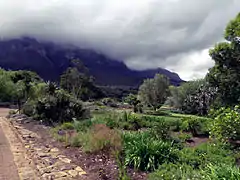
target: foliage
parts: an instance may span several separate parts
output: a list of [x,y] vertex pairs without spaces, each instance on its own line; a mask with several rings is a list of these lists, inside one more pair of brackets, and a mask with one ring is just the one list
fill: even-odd
[[106,115],[103,117],[105,122],[106,122],[106,125],[111,128],[118,128],[126,130],[137,130],[142,128],[147,127],[147,123],[141,118],[142,117],[137,115],[132,113],[133,112],[127,112],[125,111],[121,113],[113,113]]
[[145,171],[152,171],[158,168],[158,166],[164,163],[165,162],[171,162],[175,161],[177,157],[175,148],[172,147],[171,143],[160,140],[155,137],[150,133],[146,131],[147,132],[136,132],[132,133],[128,132],[123,135],[124,143],[124,149],[125,159],[126,165],[128,165],[137,169]]
[[87,100],[91,98],[97,98],[97,97],[102,95],[102,93],[99,88],[96,87],[93,83],[93,78],[89,76],[88,71],[88,69],[78,60],[73,60],[71,61],[72,67],[70,67],[61,75],[60,82],[60,87],[64,89],[73,95],[74,97],[79,98],[83,100]]
[[80,141],[84,151],[92,153],[102,151],[102,150],[107,151],[117,151],[121,150],[122,146],[122,142],[120,134],[115,130],[113,130],[109,129],[106,125],[102,124],[96,124],[90,129],[86,132],[82,132],[79,137],[80,139]]
[[171,135],[170,137],[170,125],[165,121],[159,121],[152,129],[153,133],[157,135],[157,137],[163,140],[170,139]]
[[208,164],[204,169],[202,173],[203,175],[204,173],[204,180],[220,180],[218,179],[225,180],[223,179],[230,180],[240,180],[240,170],[239,168],[235,166],[222,164],[216,165]]
[[206,165],[210,163],[214,165],[223,164],[234,165],[235,163],[235,159],[233,156],[233,152],[227,147],[221,144],[209,143],[204,143],[196,147],[190,147],[182,149],[178,154],[179,159],[179,163],[186,164],[190,165],[196,169],[200,169],[206,167]]
[[102,102],[105,106],[114,107],[118,107],[116,100],[112,98],[104,98],[103,97]]
[[38,98],[36,105],[36,113],[38,116],[38,118],[48,123],[61,123],[71,121],[73,120],[73,118],[81,119],[85,118],[86,115],[87,117],[87,112],[83,107],[82,103],[81,102],[70,95],[63,90],[54,89],[54,84],[53,86],[51,82],[47,89],[48,94],[46,96]]
[[94,121],[93,123],[92,119],[88,119],[84,120],[80,120],[82,121],[76,120],[75,119],[73,123],[74,129],[78,132],[85,132],[89,129],[94,125]]
[[212,120],[208,118],[204,118],[195,116],[189,116],[191,117],[186,117],[182,119],[182,123],[181,128],[183,131],[187,131],[192,132],[190,133],[194,136],[203,135],[208,135],[208,127],[209,121],[211,121]]
[[211,124],[210,131],[211,136],[221,141],[235,140],[239,140],[240,138],[240,111],[239,106],[235,106],[235,108],[234,109],[228,108],[222,108],[214,112],[215,117],[213,123]]
[[170,116],[170,112],[165,111],[160,109],[159,109],[155,111],[146,111],[146,114],[150,115],[161,116]]
[[207,115],[210,109],[211,105],[214,101],[216,96],[217,90],[217,89],[208,85],[203,85],[205,86],[201,86],[194,94],[189,94],[185,100],[183,104],[182,109],[185,113],[190,114]]
[[174,86],[171,86],[169,87],[170,91],[170,95],[167,100],[166,104],[170,105],[170,106],[175,108],[178,109],[182,109],[182,107],[184,103],[185,99],[187,99],[188,95],[195,94],[200,87],[206,83],[205,80],[206,79],[198,79],[200,80],[195,80],[191,81],[181,84],[182,85],[178,87]]
[[152,79],[146,79],[143,83],[139,88],[139,93],[138,91],[139,99],[142,103],[146,105],[154,108],[154,110],[155,110],[163,105],[167,98],[169,91],[169,81],[167,77],[163,75],[158,74]]
[[225,30],[225,40],[228,42],[219,43],[212,49],[210,51],[210,55],[215,62],[215,66],[208,71],[207,79],[211,86],[217,88],[217,94],[219,98],[220,102],[223,106],[233,106],[239,103],[240,97],[240,76],[239,72],[240,68],[239,60],[240,50],[240,41],[239,37],[240,31],[239,27],[240,25],[240,14],[238,14],[236,18],[229,22]]
[[140,105],[139,107],[140,102],[137,98],[137,95],[131,94],[130,94],[124,98],[124,102],[128,103],[128,104],[133,106],[133,110],[136,114],[136,112],[140,112],[143,110],[139,109]]
[[161,165],[158,170],[150,174],[149,173],[148,179],[151,180],[190,180],[201,180],[203,177],[199,170],[195,170],[192,166],[185,164],[180,164],[166,163],[162,165]]

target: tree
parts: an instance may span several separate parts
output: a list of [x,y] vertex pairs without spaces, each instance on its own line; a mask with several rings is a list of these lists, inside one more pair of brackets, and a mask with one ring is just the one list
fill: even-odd
[[137,98],[137,95],[131,94],[128,95],[128,96],[124,98],[124,101],[130,105],[133,106],[133,110],[135,113],[139,110],[141,111],[139,108],[138,110],[138,106],[140,102]]
[[174,86],[171,86],[169,87],[170,91],[170,95],[168,98],[166,103],[171,106],[177,109],[182,109],[184,102],[187,98],[190,95],[194,95],[202,85],[206,84],[206,83],[205,79],[198,79],[200,80],[195,80],[191,81],[181,84],[182,85],[178,87]]
[[142,103],[143,103],[148,106],[150,106],[156,110],[158,108],[165,102],[168,96],[169,92],[169,80],[166,76],[158,74],[157,73],[153,79],[148,79],[144,80],[143,84],[139,87],[139,93],[138,91],[139,99]]
[[102,97],[102,93],[100,89],[95,86],[93,81],[93,77],[90,76],[88,72],[88,69],[83,65],[81,61],[77,60],[72,60],[71,63],[71,67],[68,68],[61,76],[60,83],[60,87],[64,89],[70,93],[77,98],[79,98],[83,100],[87,100],[91,98],[95,98]]
[[188,95],[184,101],[182,107],[182,111],[188,114],[194,114],[203,115],[207,115],[216,96],[217,89],[213,87],[211,87],[207,85],[202,85],[195,93],[191,94]]
[[239,104],[240,100],[240,47],[240,14],[238,14],[236,18],[229,22],[225,30],[225,38],[227,42],[223,42],[218,44],[212,49],[209,51],[212,58],[215,62],[215,66],[208,71],[207,79],[211,86],[217,88],[217,94],[220,100],[222,105],[231,106],[235,106],[233,105]]

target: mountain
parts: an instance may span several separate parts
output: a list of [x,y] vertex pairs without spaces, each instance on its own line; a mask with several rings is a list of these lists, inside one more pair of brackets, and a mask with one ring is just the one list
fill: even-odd
[[170,80],[173,85],[178,85],[183,82],[177,74],[161,68],[141,71],[132,70],[127,67],[123,62],[111,59],[104,55],[95,51],[87,49],[81,49],[74,46],[63,45],[59,45],[49,42],[40,42],[32,38],[19,38],[21,39],[1,40],[0,43],[0,67],[5,69],[16,70],[29,70],[37,72],[43,79],[56,81],[59,80],[59,76],[70,66],[70,60],[75,59],[80,59],[83,63],[89,70],[89,72],[95,79],[97,85],[104,86],[108,85],[111,86],[136,86],[140,85],[145,78],[152,78],[157,73],[163,74],[169,77]]

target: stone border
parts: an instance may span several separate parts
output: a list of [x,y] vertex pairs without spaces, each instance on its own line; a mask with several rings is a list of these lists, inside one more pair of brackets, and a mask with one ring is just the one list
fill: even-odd
[[2,127],[2,129],[8,141],[13,155],[14,161],[17,167],[18,172],[20,179],[21,180],[39,180],[42,179],[38,177],[40,177],[35,170],[33,162],[29,157],[26,150],[20,140],[16,133],[13,130],[10,123],[9,122],[6,118],[1,117],[1,119],[0,123]]
[[59,149],[50,145],[42,145],[35,142],[38,138],[42,138],[35,133],[31,131],[26,129],[21,125],[24,121],[28,121],[27,117],[20,115],[13,118],[10,118],[10,122],[11,126],[18,136],[19,139],[24,146],[27,152],[28,156],[32,159],[38,173],[37,173],[39,177],[42,177],[39,179],[48,180],[56,179],[60,180],[83,179],[83,176],[87,174],[81,167],[76,165],[72,163],[71,159],[68,159],[66,156],[62,155]]

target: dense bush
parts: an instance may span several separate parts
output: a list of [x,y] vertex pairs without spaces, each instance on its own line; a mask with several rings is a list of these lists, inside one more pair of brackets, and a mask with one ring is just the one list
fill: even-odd
[[222,108],[212,113],[215,117],[213,122],[210,128],[210,132],[211,136],[221,141],[235,140],[239,140],[240,138],[240,110],[239,106],[235,106],[235,108],[234,109],[228,108]]
[[160,121],[152,128],[152,132],[159,138],[163,140],[169,139],[171,138],[170,133],[170,125],[165,121]]
[[166,162],[174,162],[177,158],[176,148],[172,147],[171,143],[160,140],[155,137],[150,133],[146,131],[145,132],[125,133],[123,137],[124,141],[124,149],[125,159],[126,165],[128,165],[137,169],[145,171],[152,171],[158,168],[158,166]]
[[191,132],[193,136],[204,135],[208,135],[208,125],[211,121],[212,120],[208,118],[204,118],[195,116],[189,116],[191,117],[186,117],[182,119],[182,121],[181,130],[186,131],[187,131]]
[[36,104],[36,113],[38,116],[38,118],[48,123],[59,123],[68,122],[73,120],[73,118],[80,119],[86,118],[85,116],[89,115],[88,114],[86,110],[83,107],[82,103],[78,100],[74,98],[63,90],[57,90],[52,93],[51,93],[44,97],[38,99],[38,100]]

